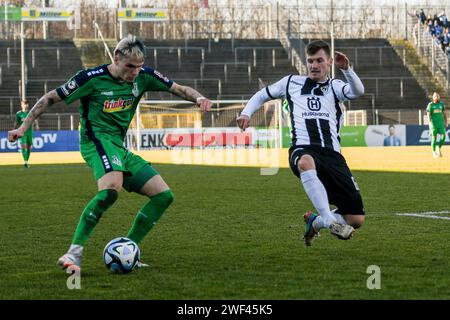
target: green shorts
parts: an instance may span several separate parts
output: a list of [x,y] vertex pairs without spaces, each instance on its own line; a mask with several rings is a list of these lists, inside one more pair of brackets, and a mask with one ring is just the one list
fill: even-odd
[[32,132],[28,132],[28,130],[20,139],[21,145],[25,145],[32,146],[32,142],[33,138]]
[[438,134],[444,134],[444,135],[446,134],[446,130],[445,127],[433,127],[431,128],[430,129],[430,133],[434,136],[436,136]]
[[123,188],[130,192],[138,192],[146,182],[158,173],[149,163],[139,156],[134,154],[122,146],[120,146],[108,139],[100,139],[96,138],[94,141],[80,142],[80,151],[83,158],[86,162],[93,170],[94,176],[96,180],[100,179],[104,174],[114,171],[123,171]]

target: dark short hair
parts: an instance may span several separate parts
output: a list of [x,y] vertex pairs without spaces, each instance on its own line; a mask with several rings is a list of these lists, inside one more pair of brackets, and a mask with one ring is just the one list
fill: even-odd
[[331,56],[331,52],[330,45],[326,42],[322,40],[316,40],[309,43],[306,48],[306,54],[309,55],[313,55],[315,54],[322,49],[323,49],[326,54],[328,57]]
[[390,128],[394,128],[395,130],[395,125],[394,124],[390,124],[389,126],[389,130]]

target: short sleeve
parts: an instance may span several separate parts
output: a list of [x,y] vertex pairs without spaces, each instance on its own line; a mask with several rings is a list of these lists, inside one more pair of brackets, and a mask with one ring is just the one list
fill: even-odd
[[64,84],[56,89],[57,94],[63,99],[67,105],[81,98],[85,97],[89,95],[93,92],[93,87],[87,72],[83,70],[79,72],[68,81]]
[[144,85],[145,91],[168,91],[172,85],[173,81],[169,79],[158,71],[147,67],[142,67],[141,72],[144,76]]

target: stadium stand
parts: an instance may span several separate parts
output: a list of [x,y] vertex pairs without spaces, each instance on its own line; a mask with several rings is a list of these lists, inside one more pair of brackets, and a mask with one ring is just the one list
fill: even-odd
[[[26,90],[26,95],[31,104],[35,102],[48,90],[50,90],[61,84],[70,76],[82,68],[82,64],[78,50],[72,41],[38,40],[26,40],[26,55],[25,53],[27,79]],[[16,41],[12,40],[8,41],[0,41],[0,55],[2,63],[2,67],[0,91],[0,114],[9,114],[11,106],[14,110],[19,109],[21,92],[20,94],[21,68],[20,41]],[[52,107],[52,112],[69,112],[74,110],[60,103]]]
[[[291,59],[279,40],[271,39],[210,39],[192,40],[147,40],[147,65],[153,67],[178,83],[191,86],[212,99],[224,100],[247,99],[262,86],[276,81],[288,74],[298,74],[297,70],[292,66]],[[348,55],[366,88],[366,94],[363,98],[353,101],[348,105],[348,109],[365,109],[369,113],[376,109],[390,108],[401,109],[423,109],[427,102],[426,94],[404,64],[401,58],[386,39],[337,39],[335,43],[336,49]],[[87,52],[83,47],[77,48],[73,41],[37,40],[27,40],[26,49],[27,73],[28,77],[27,90],[28,99],[33,103],[48,90],[57,86],[78,70],[83,68],[82,61],[88,60],[80,54]],[[13,114],[19,105],[20,89],[20,41],[0,41],[0,54],[2,58],[2,81],[0,85],[0,115]],[[218,112],[215,120],[205,116],[203,125],[208,126],[210,121],[216,121],[216,125],[234,126],[235,116],[230,114],[222,119]],[[151,100],[174,100],[179,99],[168,93],[152,93],[143,98]],[[309,40],[292,39],[291,42],[298,54],[304,58],[304,48]],[[51,107],[54,113],[76,113],[76,109],[61,103]],[[70,125],[59,120],[57,126],[52,119],[52,127],[66,127]],[[45,128],[45,118],[41,119],[40,127]],[[338,71],[335,76],[343,78],[342,74]],[[267,114],[264,119],[271,118]]]

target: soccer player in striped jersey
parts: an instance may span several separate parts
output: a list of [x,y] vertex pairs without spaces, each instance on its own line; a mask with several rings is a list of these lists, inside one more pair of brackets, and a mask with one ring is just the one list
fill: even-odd
[[[244,130],[248,127],[252,114],[256,111],[267,101],[275,99],[286,99],[289,106],[292,130],[292,141],[289,153],[289,163],[294,174],[299,177],[305,191],[318,213],[308,212],[303,216],[307,227],[304,236],[305,245],[309,246],[320,230],[325,228],[340,239],[350,239],[355,229],[363,224],[365,217],[364,207],[358,186],[340,152],[340,138],[339,133],[343,120],[343,114],[340,102],[347,100],[355,99],[364,93],[364,86],[359,78],[350,66],[349,59],[343,54],[337,51],[333,62],[329,46],[326,42],[318,40],[309,43],[306,48],[307,76],[297,75],[288,75],[277,82],[264,88],[253,95],[237,119],[238,126]],[[330,68],[334,62],[343,73],[347,81],[329,78]],[[330,204],[336,205],[337,209],[330,211]]]
[[[63,268],[80,265],[85,244],[104,212],[115,203],[122,188],[148,197],[144,206],[139,210],[129,231],[127,237],[139,244],[174,200],[174,196],[170,188],[151,164],[123,147],[123,141],[140,99],[148,91],[166,91],[197,104],[203,112],[211,109],[211,101],[192,88],[175,83],[157,71],[144,66],[144,57],[145,49],[143,43],[134,36],[129,35],[118,43],[114,51],[114,62],[79,72],[65,84],[47,93],[38,101],[20,127],[8,133],[8,140],[14,141],[21,137],[31,125],[48,107],[62,100],[68,104],[80,99],[80,151],[87,164],[92,168],[97,184],[98,192],[88,203],[82,213],[73,237],[72,243],[67,253],[60,257],[57,263]],[[139,261],[138,266],[144,266]]]

